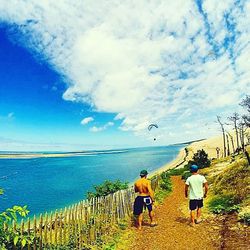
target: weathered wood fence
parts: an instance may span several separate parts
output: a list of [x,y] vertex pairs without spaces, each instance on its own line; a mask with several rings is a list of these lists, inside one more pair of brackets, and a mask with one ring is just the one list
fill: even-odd
[[[35,215],[33,219],[28,218],[25,222],[23,220],[18,226],[14,221],[12,225],[5,225],[5,228],[12,227],[13,230],[20,230],[21,235],[32,236],[32,242],[26,244],[25,249],[31,250],[32,249],[50,249],[56,246],[64,246],[73,247],[69,249],[82,249],[87,245],[95,245],[100,237],[111,233],[112,229],[112,225],[116,225],[123,220],[131,216],[133,208],[133,203],[136,195],[132,187],[125,190],[122,190],[104,197],[93,198],[90,200],[84,200],[70,207],[48,214],[41,214],[38,219]],[[152,180],[152,189],[155,190],[158,185],[159,177],[154,177]]]

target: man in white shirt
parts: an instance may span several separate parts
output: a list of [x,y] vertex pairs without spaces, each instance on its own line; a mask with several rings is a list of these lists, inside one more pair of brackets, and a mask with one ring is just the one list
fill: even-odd
[[[191,226],[194,226],[195,222],[197,224],[201,222],[201,209],[203,206],[203,198],[205,198],[207,194],[208,190],[208,185],[207,181],[203,175],[198,174],[198,166],[196,165],[192,165],[190,169],[192,176],[188,177],[185,184],[185,196],[187,199],[188,195],[188,189],[189,191],[189,203],[191,222]],[[195,217],[195,209],[196,211],[196,220]],[[205,189],[205,193],[204,194],[203,188]]]

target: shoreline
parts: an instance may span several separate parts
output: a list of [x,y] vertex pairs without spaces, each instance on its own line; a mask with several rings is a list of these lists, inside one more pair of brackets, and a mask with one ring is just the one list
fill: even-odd
[[151,173],[149,173],[149,178],[154,177],[152,176],[158,175],[165,171],[172,169],[173,169],[180,166],[185,163],[185,159],[187,156],[185,151],[185,147],[183,147],[179,152],[175,159],[174,158],[171,162],[167,163],[161,167],[156,170],[155,170]]
[[[181,168],[183,164],[187,163],[190,159],[191,160],[194,154],[198,150],[204,149],[206,153],[207,153],[209,158],[217,158],[216,151],[216,147],[220,147],[221,150],[222,148],[222,140],[221,136],[215,136],[207,139],[203,139],[191,142],[190,144],[185,144],[178,154],[175,159],[159,168],[148,175],[150,179],[151,178],[156,175],[158,175],[165,171],[176,168]],[[185,149],[185,148],[187,148],[187,153]]]

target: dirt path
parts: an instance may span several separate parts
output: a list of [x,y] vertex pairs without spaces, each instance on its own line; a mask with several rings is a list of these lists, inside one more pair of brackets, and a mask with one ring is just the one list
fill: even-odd
[[219,249],[215,242],[216,236],[219,242],[219,229],[213,229],[209,223],[205,221],[197,225],[193,228],[189,226],[188,210],[187,206],[188,202],[184,197],[184,182],[178,177],[172,177],[173,185],[173,192],[165,199],[164,203],[155,209],[158,226],[151,228],[147,222],[145,223],[141,232],[133,228],[135,237],[132,243],[129,247],[129,249],[144,250],[162,250],[173,249],[177,250],[206,249]]

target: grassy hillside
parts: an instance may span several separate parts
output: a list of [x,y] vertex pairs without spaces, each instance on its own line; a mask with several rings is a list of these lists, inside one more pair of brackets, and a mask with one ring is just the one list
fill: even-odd
[[[250,223],[250,168],[244,155],[242,153],[237,156],[233,157],[229,157],[217,160],[213,160],[211,166],[207,168],[201,170],[200,173],[205,175],[210,185],[210,193],[207,200],[210,211],[217,214],[223,214],[237,212],[240,220],[248,224]],[[247,151],[250,151],[250,147],[248,147]]]

